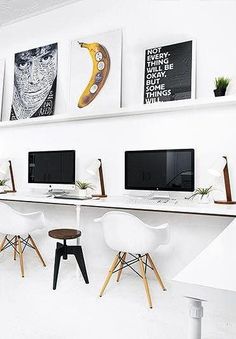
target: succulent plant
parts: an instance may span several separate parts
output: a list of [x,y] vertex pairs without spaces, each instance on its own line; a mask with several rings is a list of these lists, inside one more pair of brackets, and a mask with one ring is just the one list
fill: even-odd
[[197,188],[194,192],[189,198],[190,199],[192,199],[196,197],[196,196],[200,196],[202,200],[203,196],[209,195],[214,189],[213,186],[211,186],[207,188]]
[[216,89],[226,89],[230,82],[230,79],[229,78],[221,77],[217,77],[219,78],[215,78],[215,83]]
[[0,180],[0,186],[8,186],[6,184],[9,179],[4,179]]
[[84,190],[90,188],[90,189],[94,189],[94,187],[91,183],[85,182],[79,180],[75,182],[75,184],[79,189]]

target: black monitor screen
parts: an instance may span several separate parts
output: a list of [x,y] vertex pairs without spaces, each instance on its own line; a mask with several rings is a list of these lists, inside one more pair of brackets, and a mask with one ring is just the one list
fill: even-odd
[[29,152],[28,159],[28,183],[57,184],[75,184],[75,150],[69,150],[67,151],[51,151]]
[[175,150],[159,150],[137,151],[125,151],[125,189],[146,190],[180,191],[194,191],[194,149],[177,149]]

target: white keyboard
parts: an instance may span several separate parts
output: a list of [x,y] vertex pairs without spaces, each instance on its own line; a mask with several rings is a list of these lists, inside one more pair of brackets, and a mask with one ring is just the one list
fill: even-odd
[[162,199],[164,198],[156,199],[139,198],[133,197],[128,197],[127,199],[127,203],[134,204],[142,204],[151,205],[164,204],[173,205],[177,203],[177,200],[175,199]]
[[92,197],[81,197],[77,195],[74,195],[69,194],[65,195],[58,195],[53,197],[56,199],[65,199],[80,200],[85,200],[92,199]]

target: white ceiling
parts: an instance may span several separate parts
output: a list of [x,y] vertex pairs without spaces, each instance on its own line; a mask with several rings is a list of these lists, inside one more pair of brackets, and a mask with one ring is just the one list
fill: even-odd
[[80,0],[0,0],[0,25],[6,25],[16,21],[22,20],[28,17],[36,15],[53,9],[59,7],[75,2]]
[[[37,15],[41,13],[46,12],[65,5],[76,2],[82,0],[0,0],[0,26],[10,24],[14,22],[19,21],[31,16]],[[187,1],[200,1],[198,0],[184,0]],[[202,1],[210,1],[208,0],[199,0]],[[155,0],[158,1],[164,1],[162,0]],[[167,1],[172,1],[170,0],[164,0]],[[227,1],[225,0],[219,0],[222,1]]]

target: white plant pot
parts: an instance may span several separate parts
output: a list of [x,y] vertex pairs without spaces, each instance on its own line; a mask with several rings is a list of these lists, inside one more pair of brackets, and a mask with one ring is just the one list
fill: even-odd
[[208,204],[210,202],[209,195],[202,195],[204,196],[199,196],[199,203],[206,204]]
[[79,196],[83,198],[86,197],[87,197],[87,189],[79,189]]
[[5,190],[5,186],[0,186],[0,193],[3,193]]

